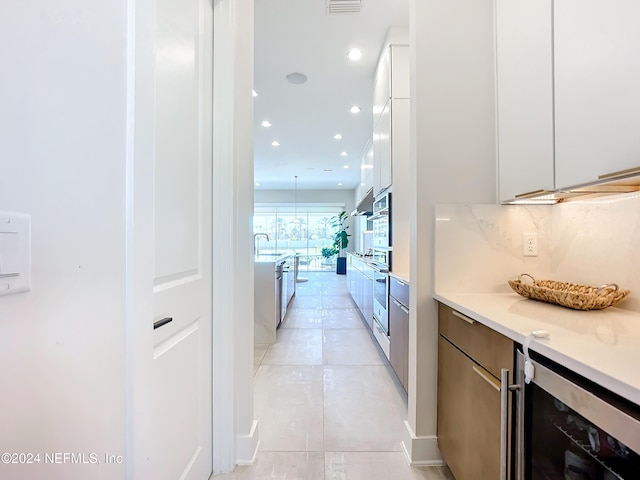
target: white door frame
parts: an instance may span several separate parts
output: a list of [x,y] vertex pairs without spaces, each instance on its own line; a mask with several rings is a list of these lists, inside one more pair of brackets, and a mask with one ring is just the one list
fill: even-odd
[[214,4],[214,101],[213,196],[213,379],[213,474],[232,471],[236,464],[253,463],[258,447],[258,428],[253,416],[253,253],[251,223],[253,212],[253,21],[253,0],[216,0]]

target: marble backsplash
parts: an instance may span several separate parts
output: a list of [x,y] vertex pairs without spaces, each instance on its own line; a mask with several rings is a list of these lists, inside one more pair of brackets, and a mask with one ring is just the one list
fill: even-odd
[[[520,273],[528,273],[535,277],[593,285],[616,283],[632,292],[618,307],[640,312],[640,195],[623,195],[601,199],[569,202],[557,205],[440,205],[436,205],[434,286],[437,292],[490,293],[512,292],[506,280],[517,278]],[[537,234],[538,252],[537,257],[523,257],[522,252],[522,236],[524,232]]]

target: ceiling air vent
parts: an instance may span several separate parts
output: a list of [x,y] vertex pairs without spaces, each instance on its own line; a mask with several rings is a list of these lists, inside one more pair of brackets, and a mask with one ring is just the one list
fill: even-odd
[[361,0],[326,0],[326,15],[350,14],[359,13],[361,8]]

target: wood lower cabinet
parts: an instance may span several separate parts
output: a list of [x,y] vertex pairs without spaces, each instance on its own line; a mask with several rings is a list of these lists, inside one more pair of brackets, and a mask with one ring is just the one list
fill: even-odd
[[438,394],[437,433],[440,452],[457,480],[496,480],[500,478],[500,426],[501,422],[500,401],[500,369],[505,368],[513,372],[514,346],[512,341],[487,327],[464,316],[441,304],[439,308]]

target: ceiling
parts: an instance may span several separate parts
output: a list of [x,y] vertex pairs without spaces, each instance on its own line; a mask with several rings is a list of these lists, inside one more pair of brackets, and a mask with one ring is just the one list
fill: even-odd
[[[326,0],[255,0],[255,68],[254,89],[258,95],[254,100],[254,175],[257,189],[294,189],[297,175],[297,189],[354,189],[360,181],[360,159],[372,135],[372,81],[377,60],[389,26],[409,26],[409,0],[362,0],[360,13],[326,15]],[[290,84],[285,77],[294,72],[302,73],[309,78],[305,84]],[[346,55],[353,46],[362,50],[362,58],[357,62],[350,61]],[[354,104],[362,109],[358,115],[348,111]],[[272,124],[268,129],[260,125],[265,119]],[[338,132],[342,135],[341,141],[333,138]],[[281,146],[272,146],[273,141],[279,142]]]

